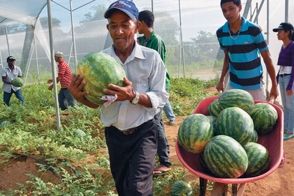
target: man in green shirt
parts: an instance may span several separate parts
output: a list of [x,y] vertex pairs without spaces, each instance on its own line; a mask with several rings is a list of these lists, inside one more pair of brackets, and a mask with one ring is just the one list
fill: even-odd
[[[165,63],[166,54],[166,50],[165,45],[161,37],[154,33],[153,28],[154,20],[154,16],[152,12],[148,10],[144,10],[139,13],[138,20],[138,32],[144,36],[138,38],[138,42],[139,44],[155,50],[159,53],[164,63]],[[158,141],[158,148],[157,153],[159,157],[160,166],[154,169],[154,174],[160,174],[164,172],[169,171],[171,164],[169,160],[169,146],[165,135],[163,122],[162,124],[162,128],[160,131]],[[163,109],[166,115],[169,120],[169,125],[173,125],[175,121],[175,116],[169,101],[167,99],[167,102]],[[170,87],[170,78],[167,72],[166,74],[166,90],[169,91]]]

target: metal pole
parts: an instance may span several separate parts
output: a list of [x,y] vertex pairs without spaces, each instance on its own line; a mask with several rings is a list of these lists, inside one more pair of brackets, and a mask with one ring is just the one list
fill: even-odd
[[153,0],[151,0],[151,10],[153,14],[154,12],[154,5]]
[[7,46],[9,57],[11,55],[10,48],[9,41],[7,33],[7,25],[5,25],[5,31]]
[[289,0],[285,0],[285,22],[288,22],[289,14]]
[[[270,14],[270,5],[269,0],[267,0],[267,37],[266,41],[267,39],[267,43],[269,46],[269,40],[270,32],[269,28],[270,22],[270,16],[269,18]],[[269,76],[270,75],[266,74],[266,91],[269,97],[268,87],[269,85]]]
[[185,79],[185,66],[183,52],[183,41],[182,30],[182,26],[181,11],[181,0],[178,0],[179,17],[180,29],[180,63],[183,67],[183,76]]
[[35,35],[34,37],[34,41],[35,55],[36,60],[37,74],[37,79],[39,83],[40,81],[40,75],[39,77],[40,73],[39,66],[38,56],[37,49],[37,45]]
[[57,123],[56,123],[58,131],[61,127],[61,124],[60,115],[58,99],[57,86],[56,74],[56,70],[54,61],[53,46],[53,39],[52,28],[51,11],[51,0],[47,0],[47,5],[48,23],[49,36],[50,48],[50,57],[51,61],[52,73],[54,89],[55,100],[56,114],[56,119]]
[[71,26],[72,37],[73,49],[74,57],[74,61],[75,73],[77,69],[77,56],[76,49],[75,36],[73,22],[72,7],[72,0],[69,0],[70,4],[70,10]]

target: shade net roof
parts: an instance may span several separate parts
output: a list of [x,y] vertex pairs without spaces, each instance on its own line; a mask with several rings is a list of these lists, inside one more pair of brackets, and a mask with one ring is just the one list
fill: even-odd
[[[219,75],[222,63],[222,52],[219,51],[219,46],[215,34],[216,30],[225,22],[222,12],[219,5],[219,1],[211,0],[134,0],[140,10],[148,9],[153,11],[155,15],[155,32],[161,36],[166,43],[167,51],[167,60],[166,64],[171,76],[176,77],[190,77],[204,79],[209,79],[217,77]],[[51,68],[50,64],[47,7],[47,0],[0,0],[0,64],[5,65],[5,60],[8,55],[12,55],[16,57],[17,61],[25,72],[29,82],[39,79],[48,79],[51,75]],[[73,27],[75,38],[77,59],[79,60],[89,53],[99,51],[111,44],[111,40],[107,33],[106,25],[107,23],[103,16],[106,9],[113,0],[72,0],[72,5]],[[269,46],[273,57],[273,61],[276,62],[278,53],[281,45],[272,29],[285,20],[285,0],[269,0],[269,26],[267,26],[267,0],[242,0],[242,14],[248,8],[247,18],[252,20],[260,25],[264,32],[265,37],[269,36]],[[53,31],[53,42],[55,51],[59,50],[64,53],[72,68],[75,69],[74,61],[73,44],[70,13],[70,0],[55,0],[51,2]],[[294,13],[290,12],[294,7],[294,1],[289,1],[289,21],[294,23]],[[251,2],[249,7],[247,7],[247,2]]]

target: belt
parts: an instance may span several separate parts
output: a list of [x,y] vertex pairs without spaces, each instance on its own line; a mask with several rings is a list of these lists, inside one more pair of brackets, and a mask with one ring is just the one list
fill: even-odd
[[131,128],[129,129],[120,131],[125,135],[128,135],[133,134],[136,130],[136,128]]
[[290,76],[292,74],[279,74],[279,77]]

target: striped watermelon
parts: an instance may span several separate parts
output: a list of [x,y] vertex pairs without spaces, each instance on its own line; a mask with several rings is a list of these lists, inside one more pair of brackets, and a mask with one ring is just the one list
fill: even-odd
[[85,90],[87,94],[86,96],[88,100],[96,104],[100,104],[104,102],[100,99],[104,95],[103,91],[109,83],[115,84],[121,86],[123,85],[123,79],[126,75],[124,70],[122,66],[111,56],[101,52],[97,53],[92,53],[88,55],[79,63],[78,68],[78,74],[82,75],[86,81]]
[[238,141],[239,143],[243,145],[247,143],[248,142],[253,141],[255,132],[254,131],[254,126],[253,121],[247,112],[237,107],[231,107],[223,110],[219,115],[217,119],[217,135],[226,135],[231,137]]
[[181,146],[187,151],[194,153],[201,153],[204,149],[204,148],[208,141],[212,138],[213,134],[213,130],[212,130],[209,118],[202,114],[193,114],[184,119],[179,128],[178,135],[178,142],[180,146]]
[[267,149],[263,146],[262,145],[257,143],[249,142],[244,147],[248,157],[248,167],[245,174],[247,176],[256,176],[261,174],[267,170],[269,166],[270,161],[269,157],[269,153]]
[[173,185],[171,189],[171,196],[188,196],[192,195],[193,191],[193,190],[190,184],[184,181],[180,180],[176,181]]
[[263,135],[268,133],[273,130],[274,126],[276,123],[278,118],[278,114],[274,107],[271,105],[267,103],[256,103],[254,107],[250,114],[252,119],[253,119],[255,130],[259,133],[257,134]]
[[209,114],[213,116],[218,116],[219,114],[223,109],[220,105],[218,99],[215,99],[208,107]]
[[217,118],[214,116],[208,116],[206,117],[210,120],[211,128],[213,130],[213,134],[214,136],[217,132]]
[[228,136],[224,135],[219,135],[212,138],[207,144],[204,151],[204,160],[206,165],[213,174],[218,177],[225,178],[235,178],[239,177],[244,174],[247,169],[248,165],[248,158],[246,152],[242,146],[234,139]]
[[238,107],[242,109],[247,112],[250,112],[251,109],[254,105],[254,100],[251,94],[244,90],[238,89],[231,89],[227,91],[226,91],[220,95],[219,99],[219,103],[222,108],[234,107]]

